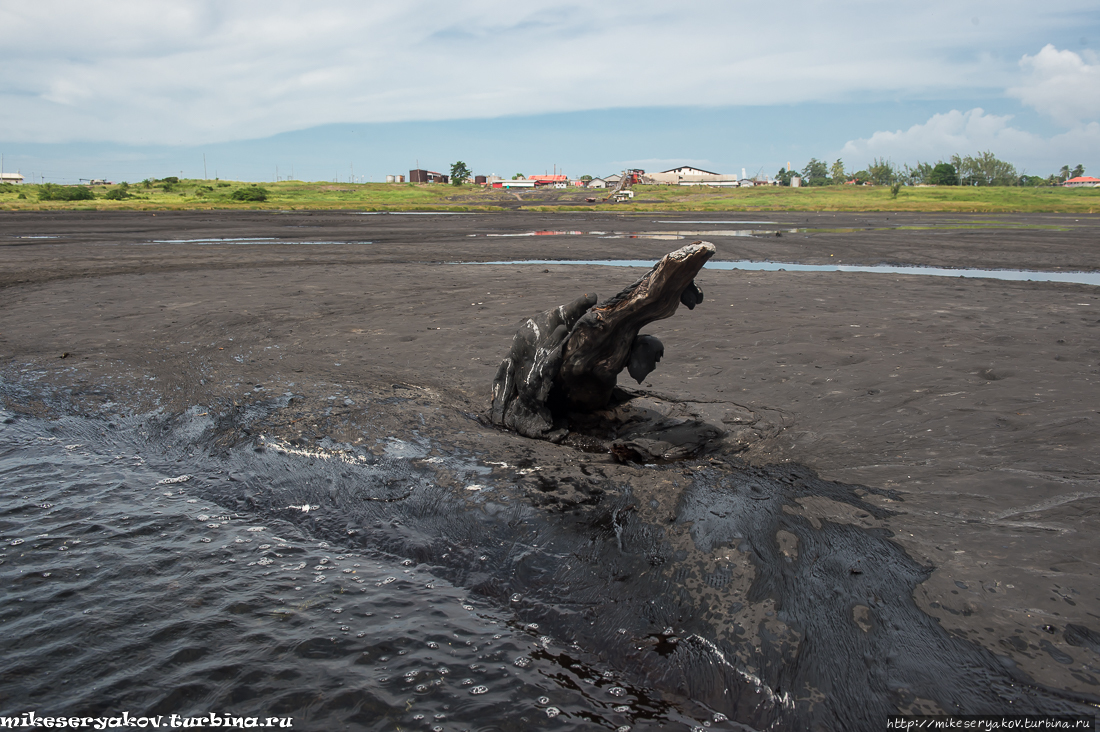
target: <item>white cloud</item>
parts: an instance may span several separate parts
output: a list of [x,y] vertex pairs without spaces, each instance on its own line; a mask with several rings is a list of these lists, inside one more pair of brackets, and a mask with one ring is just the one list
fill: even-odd
[[1048,138],[1011,126],[1012,116],[988,114],[978,107],[965,112],[954,110],[944,114],[936,114],[925,123],[913,125],[906,130],[876,132],[869,138],[849,141],[838,153],[853,168],[865,165],[876,157],[890,159],[897,163],[934,162],[947,159],[953,154],[966,155],[988,150],[998,157],[1034,174],[1047,174],[1066,164],[1084,163],[1087,168],[1100,166],[1100,123],[1092,122]]
[[1011,126],[1013,116],[989,114],[977,107],[963,113],[957,110],[932,116],[928,121],[903,130],[876,132],[868,138],[849,141],[839,153],[860,166],[876,157],[892,159],[897,162],[936,161],[957,153],[963,155],[989,150],[1002,159],[1035,173],[1050,172],[1065,164],[1081,163],[1094,168],[1100,166],[1100,68],[1095,52],[1085,52],[1084,57],[1071,51],[1060,51],[1049,43],[1033,56],[1025,54],[1019,63],[1025,77],[1006,90],[1009,95],[1071,129],[1048,138]]
[[1067,126],[1100,119],[1100,65],[1094,52],[1086,52],[1086,58],[1069,50],[1060,51],[1049,43],[1034,56],[1024,55],[1019,64],[1027,73],[1022,83],[1008,89],[1009,95],[1018,98],[1025,104]]
[[176,0],[168,4],[141,0],[44,1],[0,4],[5,60],[0,66],[0,134],[9,142],[98,140],[180,144],[251,138],[328,123],[470,118],[626,107],[689,105],[763,105],[1004,90],[1019,74],[1015,55],[997,51],[1071,26],[1095,8],[1095,0],[1067,0],[1039,8],[1029,0],[1001,0],[996,6],[933,0],[912,7],[858,0],[826,3],[804,0],[775,4],[702,0],[678,7],[654,0],[626,4],[568,0],[540,6],[505,0],[408,0],[398,3],[333,0],[311,4],[278,0]]

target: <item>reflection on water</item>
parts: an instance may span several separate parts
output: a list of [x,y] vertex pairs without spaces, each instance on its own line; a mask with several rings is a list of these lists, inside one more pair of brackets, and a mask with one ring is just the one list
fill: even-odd
[[[582,235],[587,232],[576,230],[545,230],[541,231],[536,231],[517,233],[490,233],[483,235],[487,237],[501,237],[505,238],[516,237],[547,236],[578,235]],[[597,232],[588,232],[592,234]],[[473,234],[472,236],[477,236],[477,234]]]
[[317,241],[309,240],[305,241],[281,239],[273,237],[259,237],[255,238],[215,238],[193,239],[154,240],[147,242],[140,242],[139,245],[162,244],[187,244],[210,245],[224,244],[241,245],[354,245],[372,244],[372,241]]
[[[1100,285],[1100,272],[1091,271],[1052,272],[1024,270],[996,270],[887,265],[860,266],[856,265],[813,265],[742,260],[738,261],[712,261],[703,266],[708,269],[723,270],[814,272],[856,272],[974,278],[983,278],[1014,281],[1061,282],[1095,285]],[[510,260],[506,261],[480,262],[472,264],[589,265],[652,268],[658,260]]]
[[747,220],[743,221],[737,220],[658,220],[653,223],[666,224],[730,224],[751,225],[774,224],[777,222],[769,221],[755,221]]

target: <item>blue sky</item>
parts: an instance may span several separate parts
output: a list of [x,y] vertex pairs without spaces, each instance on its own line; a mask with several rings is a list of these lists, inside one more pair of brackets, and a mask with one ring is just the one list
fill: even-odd
[[0,0],[0,37],[7,57],[0,67],[0,148],[4,170],[59,183],[94,177],[132,181],[169,175],[262,181],[291,175],[302,180],[378,180],[417,166],[444,171],[459,158],[478,173],[514,174],[561,170],[572,175],[604,175],[629,166],[659,171],[685,163],[722,173],[773,174],[788,162],[800,169],[812,156],[859,169],[878,156],[909,164],[988,150],[1029,173],[1046,175],[1069,163],[1100,174],[1100,1],[1073,0],[1042,4],[1012,0],[907,4],[792,0],[777,4],[703,0],[679,8],[666,3],[516,2],[246,2],[91,0],[68,2]]

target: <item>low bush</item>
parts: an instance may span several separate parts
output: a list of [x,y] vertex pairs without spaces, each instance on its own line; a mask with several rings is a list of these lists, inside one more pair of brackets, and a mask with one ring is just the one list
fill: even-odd
[[41,184],[38,190],[38,198],[42,201],[69,201],[94,200],[94,194],[90,188],[82,186],[62,186],[55,184]]
[[268,196],[268,191],[263,187],[252,185],[235,190],[231,196],[232,200],[244,202],[262,202],[267,200]]

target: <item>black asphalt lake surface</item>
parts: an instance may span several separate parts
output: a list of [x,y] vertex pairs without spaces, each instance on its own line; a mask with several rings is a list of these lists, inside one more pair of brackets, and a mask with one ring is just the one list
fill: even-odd
[[646,328],[666,344],[666,355],[619,418],[645,413],[667,425],[712,426],[722,437],[689,459],[650,465],[618,461],[579,435],[562,446],[529,440],[487,425],[489,386],[518,319],[590,292],[610,296],[637,275],[611,266],[457,264],[504,260],[652,259],[697,237],[716,244],[719,260],[1099,270],[1097,216],[483,214],[452,216],[287,212],[5,214],[0,221],[0,437],[3,661],[0,667],[0,715],[226,713],[292,716],[300,729],[883,729],[888,714],[1095,714],[1100,692],[1097,442],[1099,293],[1090,285],[827,272],[702,272],[703,304]]

